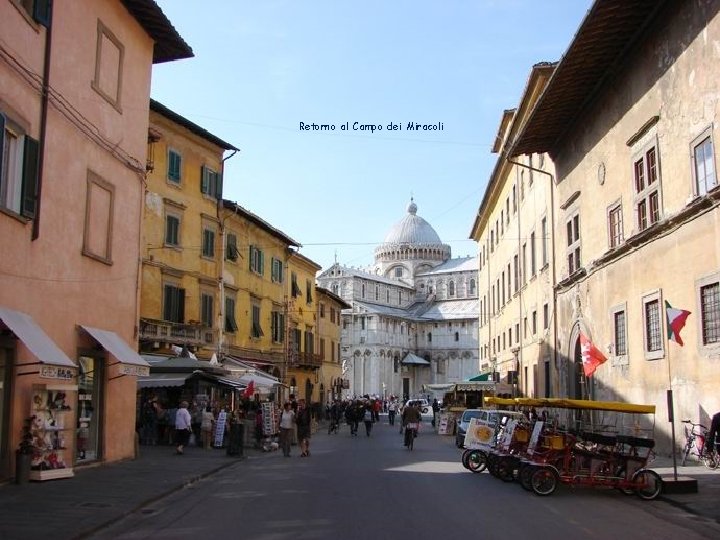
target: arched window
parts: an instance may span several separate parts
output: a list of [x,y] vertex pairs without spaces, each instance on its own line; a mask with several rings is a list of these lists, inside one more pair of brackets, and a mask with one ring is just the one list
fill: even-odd
[[337,295],[339,290],[339,288],[338,284],[333,284],[332,289],[333,293]]
[[455,342],[458,342],[459,340],[459,332],[455,332],[454,334]]
[[376,284],[375,289],[375,299],[376,301],[379,300],[379,288]]
[[361,297],[364,298],[365,298],[365,292],[366,288],[364,282],[361,286]]
[[432,342],[432,333],[430,332],[428,332],[427,337],[428,342]]
[[451,296],[455,296],[455,285],[454,281],[450,281],[448,285],[448,295]]
[[394,373],[398,373],[399,371],[399,367],[400,361],[399,363],[399,359],[396,355],[393,360],[393,367]]

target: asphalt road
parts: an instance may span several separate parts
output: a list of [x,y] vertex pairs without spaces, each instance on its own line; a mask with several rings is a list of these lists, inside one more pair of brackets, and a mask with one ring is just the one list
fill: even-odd
[[376,424],[370,437],[365,436],[362,425],[358,437],[351,437],[346,425],[337,436],[319,432],[313,437],[310,457],[302,459],[296,446],[290,459],[278,452],[258,454],[145,508],[91,537],[97,539],[168,539],[237,538],[257,540],[322,539],[360,540],[393,538],[407,540],[479,538],[490,539],[671,539],[720,538],[720,526],[698,519],[662,501],[649,502],[611,490],[582,488],[574,489],[562,486],[550,497],[539,497],[523,490],[516,483],[503,483],[486,473],[473,474],[462,468],[453,438],[422,431],[412,452],[404,448],[396,425]]

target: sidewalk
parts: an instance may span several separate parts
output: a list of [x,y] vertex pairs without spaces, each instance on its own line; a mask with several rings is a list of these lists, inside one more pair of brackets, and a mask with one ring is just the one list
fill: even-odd
[[152,502],[210,475],[249,458],[263,457],[263,452],[244,447],[244,456],[227,456],[225,449],[204,450],[200,448],[186,448],[185,455],[176,455],[174,446],[141,446],[139,459],[93,467],[77,467],[73,478],[17,485],[13,484],[0,485],[0,540],[48,539],[59,540],[82,538]]
[[[90,468],[78,468],[74,478],[21,485],[10,484],[0,485],[0,540],[44,540],[50,536],[54,540],[66,540],[82,538],[163,497],[214,473],[240,463],[245,459],[260,459],[278,454],[272,453],[266,454],[254,449],[244,448],[245,458],[227,456],[224,449],[206,451],[200,448],[188,448],[183,456],[175,455],[173,446],[146,447],[142,446],[139,459]],[[720,523],[720,470],[711,471],[696,463],[678,468],[678,476],[689,476],[698,480],[699,493],[694,494],[661,495],[660,499],[688,512]],[[665,477],[673,475],[672,458],[659,457],[649,467]]]

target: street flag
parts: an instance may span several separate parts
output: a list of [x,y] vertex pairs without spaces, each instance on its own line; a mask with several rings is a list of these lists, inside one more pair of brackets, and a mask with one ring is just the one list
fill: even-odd
[[608,360],[599,349],[581,332],[580,334],[581,354],[584,373],[586,377],[591,377],[594,373],[597,367]]
[[245,390],[244,389],[243,397],[247,398],[251,398],[254,394],[254,381],[251,380]]
[[676,342],[681,346],[683,346],[683,342],[680,335],[680,332],[685,325],[687,317],[692,313],[690,311],[674,308],[665,300],[666,310],[668,339]]

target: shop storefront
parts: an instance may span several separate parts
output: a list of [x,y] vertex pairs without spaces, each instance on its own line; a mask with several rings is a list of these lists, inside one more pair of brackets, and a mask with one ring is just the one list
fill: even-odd
[[66,354],[31,315],[0,306],[0,479],[8,479],[16,475],[17,450],[29,457],[30,480],[45,480],[72,476],[77,465],[92,461],[112,461],[134,457],[134,418],[126,412],[133,411],[137,377],[148,372],[148,365],[114,332],[53,321],[56,334],[66,330],[65,338],[72,346],[72,355]]

